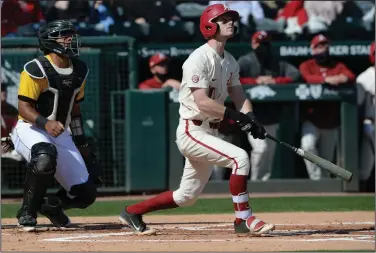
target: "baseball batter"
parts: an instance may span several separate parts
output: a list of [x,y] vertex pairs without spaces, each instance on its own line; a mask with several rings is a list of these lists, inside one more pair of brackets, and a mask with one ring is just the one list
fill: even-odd
[[[96,187],[93,180],[89,180],[89,176],[82,153],[85,159],[89,159],[90,151],[84,134],[79,102],[84,100],[84,88],[89,70],[84,62],[78,59],[79,53],[79,41],[76,29],[70,21],[58,20],[47,24],[38,31],[39,46],[45,55],[26,63],[20,77],[18,96],[19,119],[11,136],[16,151],[28,161],[25,181],[23,203],[17,214],[19,225],[26,231],[33,231],[37,223],[37,212],[47,216],[55,226],[65,227],[70,224],[69,218],[63,213],[63,209],[76,208],[86,208],[96,200]],[[63,188],[59,190],[57,196],[45,197],[46,191],[53,181],[54,176]],[[69,126],[73,136],[67,131]]]
[[[197,49],[190,55],[183,65],[183,77],[179,94],[180,110],[180,122],[176,132],[176,142],[180,151],[185,158],[185,166],[179,189],[162,193],[151,199],[126,207],[120,216],[120,221],[128,224],[139,234],[155,234],[155,230],[148,228],[142,219],[142,215],[152,211],[193,205],[201,193],[211,174],[213,165],[231,168],[230,186],[235,214],[234,229],[237,234],[264,234],[275,228],[273,224],[269,224],[255,217],[248,203],[247,179],[250,169],[249,158],[246,151],[215,136],[221,120],[228,120],[240,126],[243,131],[249,132],[256,138],[265,138],[265,131],[262,125],[257,121],[252,112],[252,106],[245,96],[239,80],[239,66],[233,56],[224,50],[227,39],[232,38],[236,30],[234,24],[239,18],[239,14],[222,4],[215,4],[206,8],[200,19],[200,28],[201,32],[208,42]],[[238,111],[226,108],[223,103],[229,95],[237,107]]]

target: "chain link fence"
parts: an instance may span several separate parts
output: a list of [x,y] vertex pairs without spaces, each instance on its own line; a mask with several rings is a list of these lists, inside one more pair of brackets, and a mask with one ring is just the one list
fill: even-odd
[[[118,131],[111,124],[110,92],[114,90],[124,90],[137,85],[137,55],[135,41],[132,37],[120,36],[118,37],[83,37],[80,57],[88,66],[90,71],[88,77],[85,89],[85,99],[81,106],[84,122],[85,132],[97,152],[98,162],[104,174],[105,182],[100,190],[105,191],[121,191],[124,187],[124,176],[114,171],[114,167],[112,149],[113,151],[112,131]],[[7,85],[6,90],[8,95],[7,102],[11,105],[17,108],[17,95],[19,84],[19,78],[25,63],[40,55],[38,48],[37,40],[29,38],[7,38],[2,40],[1,78]],[[22,192],[23,185],[25,177],[26,161],[16,154],[11,154],[2,154],[1,164],[2,194],[18,194]],[[53,188],[58,187],[57,181]]]

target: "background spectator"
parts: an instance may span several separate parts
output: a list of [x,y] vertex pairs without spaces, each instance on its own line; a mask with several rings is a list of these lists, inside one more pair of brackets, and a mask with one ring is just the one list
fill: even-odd
[[[301,117],[303,121],[301,145],[302,149],[306,150],[327,160],[333,161],[336,146],[338,146],[340,118],[340,105],[336,102],[327,102],[321,101],[318,103],[307,103],[302,106],[302,113]],[[311,47],[313,58],[303,62],[300,66],[300,72],[305,81],[310,84],[324,84],[328,85],[332,88],[348,83],[352,83],[355,79],[355,75],[343,63],[335,61],[330,55],[329,48],[329,40],[321,34],[314,36],[311,42]],[[309,176],[313,180],[318,180],[329,175],[314,164],[304,159]]]
[[89,2],[91,3],[90,14],[90,18],[89,22],[95,25],[94,29],[98,31],[103,31],[107,33],[109,32],[109,27],[115,23],[114,19],[108,9],[103,3],[103,1],[97,1],[93,2]]
[[109,2],[112,6],[112,9],[117,9],[117,18],[124,20],[130,20],[135,22],[138,24],[155,24],[159,22],[163,22],[171,20],[180,20],[180,14],[176,9],[175,0],[156,0],[145,2],[146,1],[132,0],[123,1],[119,0],[114,0]]
[[[10,133],[11,133],[17,122],[18,118],[18,110],[12,105],[7,102],[7,85],[5,82],[1,82],[1,137],[8,137]],[[4,158],[8,158],[13,160],[20,161],[22,160],[22,157],[15,151],[13,150],[5,153],[1,153],[1,157]]]
[[280,13],[277,18],[277,20],[282,19],[286,20],[287,24],[285,31],[287,35],[299,34],[303,34],[303,28],[306,26],[311,33],[316,33],[326,31],[328,28],[341,12],[342,12],[345,1],[308,1],[301,0],[297,1],[289,1]]
[[[283,32],[284,24],[283,22],[277,22],[272,18],[265,18],[264,8],[260,1],[210,1],[208,5],[219,3],[227,5],[231,9],[235,10],[239,13],[241,18],[240,20],[241,24],[249,28],[251,32],[260,30],[273,31]],[[274,5],[277,7],[277,4]],[[263,5],[268,6],[270,5]]]
[[375,168],[375,65],[375,42],[373,42],[370,48],[370,61],[372,65],[358,76],[356,80],[358,85],[361,87],[364,92],[363,100],[360,103],[364,110],[361,114],[362,129],[360,149],[360,164],[359,162],[360,174],[359,176],[360,180],[360,191],[374,191],[375,188],[371,189],[370,185],[367,181],[370,179],[372,172]]
[[51,21],[61,19],[65,19],[80,22],[89,22],[90,8],[88,0],[77,0],[75,1],[46,1],[46,6],[45,11],[46,21]]
[[18,115],[18,110],[12,105],[7,102],[7,85],[6,83],[2,81],[1,84],[1,113],[2,115],[12,117],[17,119]]
[[210,1],[208,5],[218,4],[224,4],[228,6],[231,10],[234,10],[238,12],[240,16],[240,21],[243,25],[248,26],[250,22],[249,20],[250,18],[254,20],[260,20],[264,19],[264,12],[262,7],[259,2],[260,1]]
[[150,71],[153,75],[153,77],[146,80],[139,84],[139,89],[157,89],[166,87],[170,87],[178,90],[180,87],[180,83],[179,81],[175,79],[169,78],[168,63],[170,59],[169,57],[164,54],[160,53],[158,53],[154,55],[149,59],[149,65]]
[[[295,82],[299,79],[300,75],[298,69],[285,61],[281,61],[272,54],[271,43],[271,39],[267,32],[261,31],[253,34],[251,41],[251,46],[253,51],[241,57],[238,61],[240,68],[240,79],[242,84],[258,84],[262,85],[275,84],[283,84]],[[271,175],[272,164],[275,151],[276,143],[268,139],[255,139],[250,135],[248,135],[249,142],[252,147],[251,158],[251,178],[253,181],[258,180],[268,180]],[[283,106],[279,103],[265,104],[259,104],[255,103],[254,106],[255,115],[269,134],[276,136]]]
[[6,37],[17,36],[17,32],[20,26],[24,26],[24,25],[42,22],[45,18],[38,0],[7,0],[3,2],[2,8],[1,23],[2,27],[1,28],[1,36]]

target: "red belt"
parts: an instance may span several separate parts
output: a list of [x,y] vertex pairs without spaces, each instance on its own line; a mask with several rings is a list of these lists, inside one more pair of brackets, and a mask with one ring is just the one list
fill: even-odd
[[[209,122],[209,127],[213,129],[219,129],[220,123],[221,122],[212,123],[214,122]],[[198,120],[190,120],[192,121],[194,125],[199,126],[201,126],[203,122],[204,121]]]

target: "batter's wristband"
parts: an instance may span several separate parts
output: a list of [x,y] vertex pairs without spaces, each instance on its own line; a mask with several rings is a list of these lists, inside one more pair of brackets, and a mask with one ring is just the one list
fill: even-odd
[[240,120],[240,112],[234,110],[226,107],[224,115],[224,119],[236,121]]
[[245,114],[251,119],[254,120],[255,118],[255,114],[254,116],[253,112],[249,112]]
[[36,126],[37,126],[41,129],[46,130],[45,126],[48,121],[48,119],[40,115],[38,116],[37,117],[35,121]]

